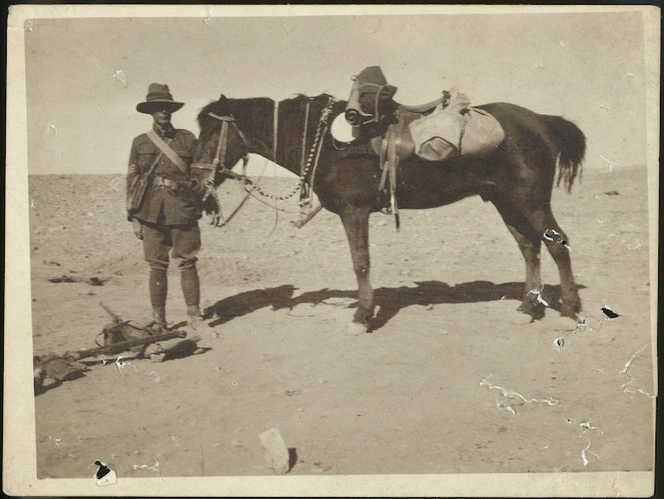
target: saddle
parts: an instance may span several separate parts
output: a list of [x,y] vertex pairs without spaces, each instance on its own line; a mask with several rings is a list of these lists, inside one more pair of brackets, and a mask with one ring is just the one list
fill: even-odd
[[398,106],[394,114],[395,122],[388,126],[386,133],[371,140],[372,148],[380,160],[382,174],[379,189],[388,192],[390,196],[389,212],[394,213],[397,230],[399,229],[399,220],[396,196],[396,174],[399,163],[415,156],[434,162],[441,162],[456,157],[483,157],[492,153],[498,148],[505,138],[505,133],[498,121],[491,115],[482,109],[467,107],[467,98],[461,94],[462,98],[457,100],[452,96],[451,106],[458,109],[447,109],[450,102],[450,94],[444,93],[443,97],[419,106]]

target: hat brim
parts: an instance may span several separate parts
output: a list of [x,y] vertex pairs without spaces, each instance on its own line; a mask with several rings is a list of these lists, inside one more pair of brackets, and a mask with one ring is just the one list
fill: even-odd
[[159,110],[166,109],[173,113],[177,111],[184,106],[184,103],[167,100],[153,100],[140,103],[136,106],[137,111],[141,113],[148,114],[152,114]]

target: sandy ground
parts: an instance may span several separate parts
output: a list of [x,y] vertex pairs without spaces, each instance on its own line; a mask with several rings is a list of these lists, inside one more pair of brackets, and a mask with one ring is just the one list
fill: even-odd
[[[293,456],[292,475],[652,470],[653,457],[653,375],[650,324],[646,169],[636,167],[610,171],[587,170],[571,195],[556,189],[553,204],[556,217],[568,234],[588,328],[549,309],[544,319],[534,323],[518,311],[525,266],[516,244],[493,207],[474,197],[437,210],[402,212],[402,231],[396,234],[392,218],[377,213],[371,217],[372,277],[379,309],[376,330],[356,337],[347,332],[355,307],[356,285],[344,232],[337,216],[323,211],[300,231],[289,223],[297,215],[280,213],[275,229],[275,211],[252,199],[227,228],[203,227],[204,248],[200,256],[203,300],[214,314],[203,327],[203,354],[157,364],[137,358],[121,369],[114,363],[93,365],[83,378],[65,383],[35,397],[38,476],[42,478],[87,477],[94,473],[96,458],[112,465],[119,477],[269,475],[258,435],[269,428],[279,429]],[[102,301],[127,319],[148,320],[147,270],[139,243],[124,216],[123,176],[42,176],[29,178],[34,352],[40,354],[94,347],[94,337],[109,319],[97,303]],[[185,311],[176,270],[172,268],[168,311],[170,321],[184,320]],[[559,278],[549,254],[543,257],[544,298],[555,299]],[[224,185],[227,212],[241,199],[238,185]],[[264,180],[265,187],[287,193],[294,180]],[[608,304],[621,317],[606,321],[600,308]],[[64,275],[81,280],[69,283],[48,282]],[[91,285],[91,277],[104,282],[102,286]]]

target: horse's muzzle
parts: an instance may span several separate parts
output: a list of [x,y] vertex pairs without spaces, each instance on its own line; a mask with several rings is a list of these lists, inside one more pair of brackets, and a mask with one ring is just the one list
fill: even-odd
[[373,115],[364,113],[356,109],[348,108],[345,112],[345,118],[348,123],[353,126],[359,126],[371,120],[375,117]]

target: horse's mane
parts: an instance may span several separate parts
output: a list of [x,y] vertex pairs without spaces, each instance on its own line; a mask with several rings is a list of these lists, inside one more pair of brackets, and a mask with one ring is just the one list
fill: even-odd
[[[238,126],[246,135],[261,138],[263,142],[271,144],[274,127],[272,119],[275,100],[266,97],[250,98],[228,98],[222,95],[219,100],[211,102],[201,109],[197,118],[202,134],[214,133],[220,129],[221,121],[212,117],[210,113],[220,116],[234,116]],[[299,164],[301,160],[301,150],[305,111],[308,102],[310,106],[309,124],[307,136],[309,145],[313,140],[316,130],[315,124],[331,96],[325,93],[315,96],[308,96],[299,92],[292,97],[279,101],[279,120],[281,124],[278,131],[279,139],[278,149],[279,153],[279,159],[285,164]]]

